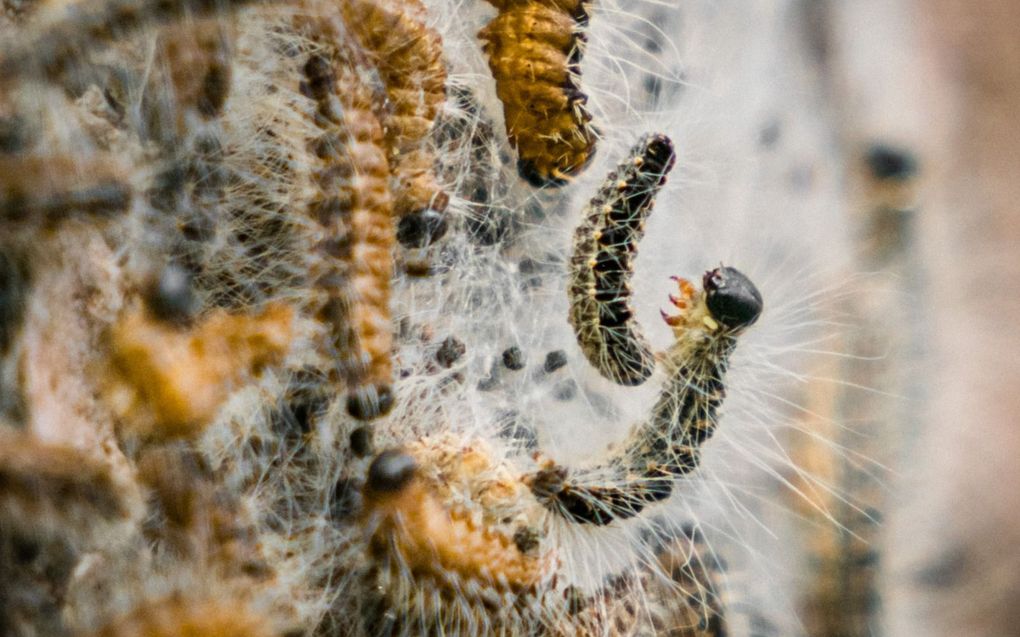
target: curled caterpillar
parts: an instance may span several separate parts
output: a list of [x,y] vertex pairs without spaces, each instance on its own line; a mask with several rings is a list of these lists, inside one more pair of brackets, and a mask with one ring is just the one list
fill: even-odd
[[385,86],[388,106],[380,115],[386,139],[386,153],[395,182],[394,195],[394,213],[401,218],[398,234],[401,243],[413,247],[422,247],[442,237],[448,226],[442,216],[450,199],[436,182],[434,154],[427,146],[427,139],[439,110],[446,99],[446,71],[442,56],[442,43],[438,33],[426,25],[425,7],[417,0],[347,0],[341,4],[345,21],[360,43],[368,52]]
[[389,307],[394,231],[388,165],[382,149],[383,133],[372,108],[372,94],[345,58],[325,53],[313,53],[304,64],[302,91],[316,103],[315,122],[322,134],[309,143],[322,164],[313,175],[315,193],[308,204],[307,215],[323,229],[323,237],[316,248],[323,260],[315,284],[324,297],[317,317],[327,326],[330,354],[342,362],[342,372],[350,389],[347,406],[350,415],[368,420],[388,412],[392,405],[392,332]]
[[609,469],[620,477],[618,485],[586,486],[565,468],[550,461],[527,479],[532,491],[546,507],[573,522],[600,525],[635,516],[647,505],[667,498],[671,494],[674,480],[691,472],[700,465],[700,447],[713,435],[717,422],[717,411],[725,396],[724,375],[739,335],[757,320],[763,307],[762,298],[754,284],[743,274],[731,267],[720,267],[705,273],[700,293],[689,281],[677,278],[680,295],[670,299],[681,312],[675,316],[664,316],[664,320],[674,329],[675,342],[662,358],[668,376],[648,419],[634,430],[629,438],[601,469]]
[[676,161],[672,143],[665,135],[650,135],[642,139],[628,158],[609,174],[602,187],[584,210],[582,222],[575,231],[573,252],[570,263],[568,296],[570,300],[569,320],[581,349],[591,364],[605,377],[621,385],[639,385],[649,378],[655,369],[655,358],[646,340],[635,323],[633,310],[629,303],[631,291],[628,279],[631,273],[638,243],[643,235],[645,221],[651,211],[655,196]]
[[499,11],[498,15],[479,32],[496,84],[498,98],[503,103],[506,129],[509,140],[518,152],[518,168],[521,176],[534,186],[559,186],[585,168],[594,154],[596,137],[586,105],[587,97],[580,87],[580,61],[585,41],[583,29],[588,23],[589,4],[586,0],[541,1],[489,0]]

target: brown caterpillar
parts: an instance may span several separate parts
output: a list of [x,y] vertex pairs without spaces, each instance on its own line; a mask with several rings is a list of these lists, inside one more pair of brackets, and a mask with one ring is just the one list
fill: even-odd
[[585,41],[583,29],[588,23],[589,2],[582,0],[541,0],[535,1],[489,0],[500,12],[478,34],[489,57],[489,67],[496,81],[497,95],[503,104],[506,129],[509,140],[518,152],[518,167],[520,175],[534,186],[559,186],[585,168],[594,154],[596,133],[590,122],[592,118],[586,107],[587,97],[580,88],[580,63]]
[[[369,468],[363,494],[362,527],[370,531],[368,547],[374,564],[372,576],[383,597],[374,603],[380,607],[365,615],[369,634],[383,630],[386,622],[400,626],[410,634],[435,634],[439,627],[453,627],[474,617],[469,607],[477,605],[490,609],[503,609],[501,613],[486,612],[490,617],[474,621],[491,622],[490,627],[519,625],[523,618],[518,605],[527,605],[529,597],[539,593],[554,562],[547,556],[524,551],[514,539],[487,528],[467,514],[444,507],[421,477],[415,459],[402,451],[390,450],[379,454]],[[421,608],[402,608],[407,602],[439,594],[461,598],[464,609],[437,602]],[[458,611],[469,615],[461,618],[450,617]],[[409,586],[423,590],[404,590]]]
[[189,24],[176,24],[166,27],[159,35],[160,54],[162,62],[166,65],[170,82],[174,90],[174,98],[177,108],[178,130],[184,130],[183,119],[189,110],[197,111],[203,118],[211,118],[219,114],[229,94],[232,70],[230,62],[230,54],[233,26],[220,19],[205,19]]
[[669,497],[675,479],[693,471],[700,464],[700,447],[713,435],[717,422],[717,411],[725,396],[723,378],[739,335],[757,320],[762,310],[762,296],[749,279],[734,268],[721,267],[705,273],[702,292],[685,280],[678,279],[680,296],[670,298],[681,314],[663,319],[673,328],[676,341],[662,358],[668,377],[652,410],[651,417],[635,429],[629,438],[601,469],[608,469],[620,477],[617,484],[608,486],[588,486],[581,483],[565,468],[549,461],[527,480],[534,494],[546,507],[573,522],[601,525],[635,516],[647,505]]
[[[316,247],[325,265],[314,284],[327,297],[317,314],[329,331],[329,354],[342,362],[342,371],[350,391],[347,404],[348,412],[358,419],[371,419],[388,412],[392,405],[392,331],[389,306],[393,262],[392,255],[395,234],[389,183],[390,173],[383,149],[383,131],[372,109],[372,93],[345,59],[323,52],[310,55],[303,67],[302,91],[316,103],[315,121],[322,134],[310,141],[311,149],[322,163],[312,176],[316,192],[308,204],[307,215],[321,227],[325,236]],[[313,24],[319,36],[329,34],[332,24]]]
[[67,155],[49,156],[0,156],[0,221],[37,221],[53,225],[76,212],[94,215],[107,215],[125,213],[131,205],[133,192],[118,169],[115,159],[104,154],[85,161]]
[[622,385],[639,385],[649,378],[655,369],[655,357],[634,319],[634,313],[629,303],[631,291],[628,279],[632,271],[638,243],[643,235],[645,220],[651,211],[655,196],[676,161],[671,140],[663,135],[648,135],[634,148],[630,157],[609,174],[602,187],[584,210],[582,222],[575,231],[573,253],[570,261],[568,297],[570,301],[569,320],[581,348],[588,360],[604,377]]
[[222,2],[211,0],[106,0],[100,3],[80,2],[65,11],[61,18],[47,24],[31,37],[0,49],[0,83],[26,75],[41,74],[53,78],[61,76],[80,59],[82,50],[98,44],[109,44],[121,36],[149,25],[171,22],[186,15],[197,17],[216,14],[247,4],[254,0],[229,0]]
[[111,373],[107,390],[111,402],[136,432],[158,439],[194,436],[204,430],[239,379],[281,359],[289,348],[292,335],[293,310],[288,306],[274,303],[256,316],[232,315],[222,310],[211,313],[191,329],[183,330],[153,319],[137,309],[128,311],[113,327],[109,336],[111,351]]
[[91,636],[94,637],[179,637],[192,636],[219,637],[277,637],[283,635],[283,631],[273,628],[271,619],[247,607],[243,599],[235,596],[223,598],[219,595],[204,599],[188,597],[182,594],[175,594],[168,597],[142,603],[130,613],[114,620]]
[[397,236],[401,243],[410,247],[422,247],[442,237],[448,229],[443,214],[448,204],[448,196],[436,182],[434,153],[427,147],[427,139],[439,110],[446,99],[446,70],[442,56],[442,43],[438,33],[426,25],[426,10],[419,0],[346,0],[341,5],[346,24],[370,56],[382,79],[388,100],[388,107],[381,112],[380,117],[386,139],[386,153],[394,180],[394,213],[401,218]]

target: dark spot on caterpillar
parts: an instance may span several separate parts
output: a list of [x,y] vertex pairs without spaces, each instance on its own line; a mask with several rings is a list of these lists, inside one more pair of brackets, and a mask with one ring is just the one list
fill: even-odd
[[168,265],[163,269],[158,278],[149,288],[146,294],[145,299],[147,306],[154,317],[162,321],[184,325],[190,322],[198,309],[198,301],[194,294],[191,277],[184,269],[176,265]]
[[372,453],[373,445],[373,439],[371,427],[363,425],[356,428],[352,431],[349,437],[350,448],[353,454],[357,457],[361,458],[366,457]]
[[348,413],[353,417],[360,420],[371,420],[389,412],[393,405],[393,398],[392,391],[389,385],[378,385],[358,388],[350,393],[347,398],[346,408]]

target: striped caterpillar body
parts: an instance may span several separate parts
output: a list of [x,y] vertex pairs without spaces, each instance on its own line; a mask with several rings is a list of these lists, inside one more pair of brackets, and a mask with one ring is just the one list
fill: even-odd
[[644,232],[644,223],[651,211],[655,196],[675,162],[675,155],[671,141],[663,135],[648,135],[636,146],[630,157],[608,176],[602,187],[583,212],[583,219],[575,232],[573,253],[570,261],[569,296],[570,304],[569,320],[586,359],[605,377],[621,385],[639,385],[649,378],[655,369],[655,358],[646,340],[635,323],[633,310],[628,302],[631,292],[629,281],[637,246]]
[[720,267],[704,274],[702,293],[686,280],[678,279],[680,296],[670,298],[682,313],[665,319],[673,328],[676,341],[662,358],[668,377],[647,421],[638,426],[621,449],[608,460],[607,465],[620,479],[619,485],[591,486],[580,484],[567,469],[550,461],[528,479],[532,491],[549,509],[574,522],[601,525],[635,516],[646,506],[670,497],[674,480],[695,470],[700,462],[700,446],[713,435],[717,421],[717,411],[725,396],[723,378],[738,335],[757,320],[762,308],[762,298],[755,286],[745,275],[730,267]]
[[442,43],[438,33],[426,25],[425,7],[417,0],[347,0],[341,4],[346,24],[369,55],[383,81],[388,101],[380,116],[386,139],[386,153],[395,182],[394,195],[394,213],[401,218],[398,236],[402,243],[411,247],[421,247],[438,239],[446,232],[447,224],[441,216],[448,204],[448,197],[437,184],[434,170],[435,156],[427,147],[428,137],[437,114],[446,99],[446,72],[442,55]]
[[535,1],[489,0],[499,11],[498,15],[479,32],[497,88],[497,94],[503,106],[507,136],[518,153],[518,167],[520,175],[534,186],[559,186],[585,168],[594,154],[596,137],[586,105],[587,98],[580,86],[580,61],[586,37],[580,30],[588,23],[589,3],[584,0],[541,0]]
[[331,355],[343,361],[342,371],[349,388],[348,411],[357,418],[371,419],[387,412],[392,407],[392,332],[389,306],[393,261],[394,229],[388,165],[382,149],[383,133],[372,108],[372,94],[347,59],[313,52],[304,65],[302,91],[316,103],[315,121],[322,134],[309,143],[322,164],[312,177],[317,192],[309,204],[307,214],[322,228],[324,236],[317,248],[326,265],[314,284],[326,297],[317,316],[327,326]]
[[130,208],[133,191],[116,169],[118,162],[112,157],[101,155],[86,161],[66,156],[0,156],[0,221],[31,221],[52,224],[67,218],[76,212],[100,216],[124,213]]

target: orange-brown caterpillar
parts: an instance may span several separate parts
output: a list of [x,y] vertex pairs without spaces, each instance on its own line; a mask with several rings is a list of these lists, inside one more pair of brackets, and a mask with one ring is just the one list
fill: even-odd
[[[317,248],[325,264],[314,285],[327,297],[318,312],[318,318],[328,326],[331,355],[342,361],[342,372],[349,387],[348,410],[356,418],[371,419],[387,412],[392,407],[392,330],[389,306],[395,232],[389,183],[390,173],[383,149],[383,131],[372,109],[372,94],[348,60],[324,52],[311,54],[303,66],[302,91],[316,103],[315,121],[322,134],[310,141],[312,151],[322,163],[312,176],[316,192],[308,205],[307,215],[321,227],[324,235]],[[314,25],[327,31],[332,25]]]
[[111,402],[135,431],[149,437],[162,439],[197,435],[209,423],[238,380],[280,359],[291,344],[293,312],[289,306],[275,303],[256,316],[232,315],[222,310],[211,313],[191,329],[182,330],[152,319],[140,310],[129,310],[113,327],[110,334],[112,373],[108,390]]
[[270,618],[246,607],[245,600],[236,597],[218,598],[191,598],[178,594],[162,599],[149,601],[140,605],[128,614],[116,619],[91,636],[94,637],[275,637],[283,633],[278,630],[274,630]]
[[649,378],[655,369],[655,358],[646,340],[635,323],[633,310],[629,302],[631,291],[629,280],[638,243],[644,233],[645,220],[651,211],[655,196],[676,160],[672,143],[665,135],[650,135],[642,139],[628,158],[609,174],[602,187],[584,210],[583,219],[575,232],[573,253],[571,259],[568,297],[570,301],[569,319],[583,353],[603,376],[621,385],[639,385]]
[[[370,534],[368,547],[374,563],[373,574],[383,598],[376,601],[382,608],[365,616],[369,633],[376,634],[387,621],[395,622],[410,634],[435,634],[443,626],[453,628],[473,614],[466,608],[475,605],[502,611],[474,621],[491,622],[490,627],[521,622],[518,604],[526,604],[529,597],[540,592],[553,562],[547,557],[523,551],[515,540],[485,526],[467,514],[444,507],[421,477],[415,458],[405,453],[390,449],[379,454],[369,468],[364,490],[363,526]],[[437,595],[459,597],[465,606],[463,619],[452,617],[459,609],[435,601],[418,608],[403,607]],[[505,623],[498,620],[505,613]]]
[[586,0],[489,0],[499,11],[498,15],[479,32],[496,82],[497,94],[503,105],[508,138],[518,153],[518,166],[521,176],[534,186],[561,185],[587,165],[594,153],[596,136],[586,104],[587,97],[580,88],[580,60],[586,38],[581,30],[587,25],[589,4]]
[[97,215],[124,213],[131,204],[133,192],[117,169],[117,163],[113,158],[102,155],[83,161],[66,155],[56,156],[0,156],[0,221],[33,221],[54,224],[76,212]]
[[386,152],[396,185],[394,189],[394,213],[402,218],[398,238],[406,245],[420,248],[445,234],[446,224],[441,215],[448,205],[448,197],[437,184],[434,169],[435,157],[427,145],[427,138],[437,114],[446,98],[446,71],[442,57],[442,43],[438,33],[426,25],[425,7],[418,0],[345,0],[341,5],[346,23],[362,46],[368,51],[385,87],[389,105],[379,114],[386,138]]
[[734,268],[721,267],[705,273],[700,293],[689,281],[679,279],[680,296],[670,298],[682,314],[664,319],[673,327],[676,341],[662,359],[668,377],[648,419],[634,430],[628,440],[606,463],[609,470],[619,477],[617,484],[590,486],[583,484],[565,468],[550,461],[528,480],[532,490],[545,506],[574,522],[601,525],[635,516],[646,506],[670,496],[674,480],[695,470],[700,465],[700,447],[713,435],[717,422],[717,411],[725,396],[724,375],[739,335],[757,320],[762,309],[762,297],[750,279]]

